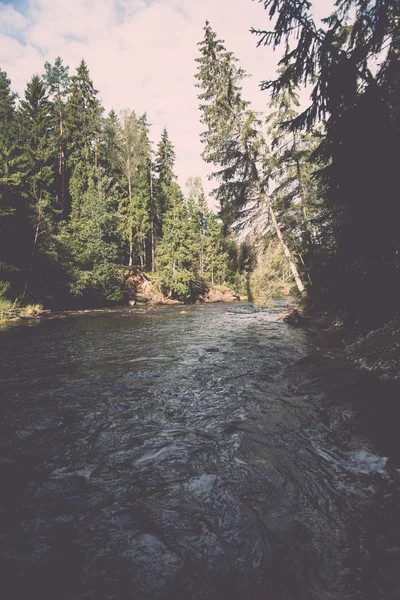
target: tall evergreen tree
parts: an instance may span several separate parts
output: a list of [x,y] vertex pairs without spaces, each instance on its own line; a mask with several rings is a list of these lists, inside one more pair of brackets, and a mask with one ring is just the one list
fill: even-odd
[[24,239],[28,234],[26,221],[24,218],[25,229],[21,227],[19,215],[26,215],[25,203],[21,195],[21,173],[19,167],[20,159],[17,141],[16,112],[15,103],[17,95],[11,91],[11,82],[6,73],[0,69],[0,279],[11,281],[16,286],[18,279],[18,269],[23,261],[21,257],[22,252],[19,247],[19,238]]
[[89,177],[87,188],[82,199],[79,217],[72,216],[71,221],[63,226],[59,238],[59,242],[64,249],[62,258],[65,270],[68,274],[68,282],[71,293],[76,298],[80,298],[89,305],[104,300],[114,302],[122,299],[118,277],[118,266],[120,262],[120,250],[121,244],[119,223],[117,209],[119,199],[116,185],[100,166]]
[[52,124],[51,107],[44,82],[38,75],[34,75],[27,85],[18,113],[21,165],[24,175],[24,191],[28,204],[28,214],[32,225],[30,257],[27,261],[27,274],[23,294],[26,294],[30,279],[34,280],[37,286],[40,271],[44,269],[39,259],[48,251],[52,250],[52,235],[56,213],[54,203],[54,172],[53,167],[54,149],[49,141],[53,138],[51,134]]
[[69,190],[71,198],[71,210],[79,215],[81,199],[87,188],[88,182],[93,170],[99,163],[99,151],[101,124],[101,117],[103,109],[97,96],[98,92],[94,87],[86,64],[83,59],[77,69],[76,74],[71,77],[70,93],[66,106],[64,123],[67,155],[67,168],[69,179]]
[[[153,242],[155,258],[157,257],[157,245],[162,235],[164,220],[167,212],[173,204],[176,191],[176,176],[174,172],[174,167],[176,155],[174,147],[171,142],[166,128],[164,128],[161,137],[160,142],[158,143],[154,161],[154,166],[155,178],[152,185],[153,227]],[[154,264],[157,266],[157,259]]]
[[159,235],[161,235],[163,217],[170,206],[170,191],[173,187],[172,185],[176,180],[176,176],[174,173],[174,167],[176,156],[174,147],[171,142],[166,127],[162,132],[160,141],[158,144],[154,164],[154,169],[157,178],[156,183],[156,205],[155,209],[159,227]]
[[131,267],[134,263],[134,251],[139,264],[143,268],[146,261],[146,237],[150,230],[149,214],[150,210],[150,196],[149,163],[151,156],[151,149],[148,137],[148,127],[146,114],[139,118],[134,111],[124,111],[122,115],[122,120],[120,130],[120,164],[124,179],[124,186],[125,192],[120,204],[121,225],[124,236],[128,243],[128,263]]
[[190,221],[188,209],[185,203],[180,188],[174,181],[169,188],[169,207],[165,214],[162,237],[158,247],[158,278],[163,290],[169,297],[189,300],[195,297],[198,286],[198,279],[196,275],[196,260],[197,240],[195,223]]
[[[271,31],[258,30],[260,43],[276,47],[283,43],[285,47],[278,78],[262,83],[275,96],[290,87],[309,84],[313,86],[310,106],[285,126],[295,130],[324,120],[325,137],[314,155],[326,164],[319,174],[326,190],[326,207],[330,209],[327,231],[323,225],[322,235],[327,241],[333,232],[333,252],[316,286],[332,303],[355,314],[366,306],[365,297],[370,307],[382,302],[382,294],[396,303],[400,297],[399,238],[396,225],[400,217],[400,209],[395,190],[400,188],[399,170],[396,166],[400,152],[399,113],[393,110],[393,92],[397,87],[397,99],[399,91],[398,69],[400,4],[395,0],[337,0],[334,12],[323,19],[323,27],[317,27],[311,13],[311,3],[300,0],[265,0],[264,5],[275,22]],[[385,76],[389,72],[390,84]]]
[[102,142],[100,156],[100,165],[104,168],[106,172],[114,177],[117,182],[121,176],[121,165],[120,156],[121,152],[120,143],[120,132],[118,115],[113,108],[103,121],[102,130]]
[[57,57],[53,66],[48,62],[45,63],[45,72],[43,77],[50,97],[53,103],[53,113],[54,119],[57,123],[55,130],[58,140],[57,179],[57,193],[59,200],[60,207],[62,208],[64,216],[67,216],[66,195],[66,175],[65,152],[64,117],[66,100],[69,92],[70,80],[68,72],[70,67],[64,66],[61,58]]
[[198,81],[197,87],[202,88],[199,95],[201,115],[201,121],[207,129],[201,136],[204,147],[202,155],[205,161],[217,165],[220,169],[212,174],[219,184],[214,193],[220,205],[221,215],[228,228],[240,217],[242,212],[251,201],[252,182],[259,178],[253,170],[254,164],[246,161],[245,156],[248,143],[244,143],[241,135],[244,126],[248,133],[257,120],[255,115],[249,108],[249,103],[242,98],[241,83],[247,75],[243,69],[237,65],[238,61],[231,52],[227,51],[223,41],[219,39],[207,20],[204,30],[204,39],[199,43],[200,57],[196,59],[198,66],[196,77]]
[[13,119],[15,111],[15,101],[18,95],[11,91],[11,80],[7,77],[7,73],[0,69],[0,120],[2,128]]
[[189,219],[196,237],[196,253],[198,268],[198,274],[203,278],[205,271],[205,246],[207,234],[207,229],[210,213],[208,208],[200,176],[188,180],[186,184],[188,192],[186,199]]
[[207,129],[203,136],[205,147],[202,157],[220,168],[212,175],[220,183],[215,193],[221,208],[220,214],[225,225],[225,233],[234,224],[243,226],[254,209],[264,202],[273,225],[284,251],[300,292],[304,293],[305,289],[291,252],[285,240],[269,198],[266,194],[268,179],[265,169],[268,164],[267,155],[268,149],[261,131],[259,118],[249,107],[249,103],[242,99],[240,83],[245,76],[244,71],[236,66],[237,59],[231,53],[226,51],[222,41],[218,39],[206,21],[204,40],[199,44],[201,56],[198,60],[199,65],[197,74],[198,86],[203,90],[198,97],[201,101],[202,122],[206,125]]

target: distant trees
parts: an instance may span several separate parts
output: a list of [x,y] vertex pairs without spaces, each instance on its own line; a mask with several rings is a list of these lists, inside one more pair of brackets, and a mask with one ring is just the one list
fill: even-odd
[[[229,270],[222,266],[224,253],[220,252],[221,228],[216,219],[211,238],[203,223],[211,221],[200,182],[195,180],[200,196],[185,199],[174,175],[175,151],[165,128],[154,156],[150,139],[150,127],[146,114],[138,115],[132,110],[122,111],[119,116],[112,110],[106,117],[86,64],[82,59],[74,75],[59,57],[53,64],[46,62],[43,76],[34,75],[27,85],[23,98],[18,102],[6,73],[0,70],[0,275],[1,288],[12,298],[40,301],[45,305],[68,306],[122,301],[121,283],[124,270],[158,271],[157,279],[165,292],[174,297],[191,299],[212,280],[225,279]],[[220,265],[211,266],[208,258],[218,248]]]

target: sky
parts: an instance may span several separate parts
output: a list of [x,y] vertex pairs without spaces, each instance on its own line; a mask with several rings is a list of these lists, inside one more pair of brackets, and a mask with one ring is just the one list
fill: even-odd
[[[146,111],[151,125],[151,136],[155,148],[165,125],[175,147],[177,158],[175,170],[182,187],[190,176],[201,176],[207,193],[212,189],[212,183],[206,179],[212,168],[201,159],[200,134],[204,129],[200,122],[195,75],[196,71],[195,58],[200,55],[197,43],[203,39],[203,28],[206,20],[239,60],[239,64],[252,76],[243,83],[243,96],[252,103],[254,110],[267,111],[268,94],[259,90],[260,81],[274,77],[279,56],[267,47],[257,48],[257,37],[249,33],[250,27],[264,28],[268,26],[267,14],[260,2],[248,0],[6,0],[0,0],[0,68],[6,71],[12,82],[12,89],[22,97],[26,84],[34,73],[43,74],[45,61],[52,63],[60,55],[72,75],[82,58],[87,62],[92,79],[107,112],[112,108],[118,112],[124,109],[134,109],[139,115]],[[327,0],[318,0],[319,5]]]

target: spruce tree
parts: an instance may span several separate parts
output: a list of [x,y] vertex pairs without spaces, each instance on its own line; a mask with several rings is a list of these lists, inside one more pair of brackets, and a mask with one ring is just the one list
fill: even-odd
[[124,194],[121,199],[119,208],[121,224],[121,228],[124,238],[128,243],[128,265],[133,267],[135,259],[137,266],[144,268],[146,261],[146,240],[150,230],[150,195],[149,164],[151,160],[151,149],[148,134],[148,126],[146,114],[138,118],[135,111],[124,111],[122,115],[119,138],[119,154],[120,166],[123,177]]
[[269,30],[253,30],[260,36],[259,45],[283,46],[284,53],[280,63],[282,68],[275,79],[263,82],[262,88],[271,91],[274,97],[291,87],[311,85],[310,106],[286,124],[287,129],[299,130],[323,121],[325,136],[313,156],[326,165],[318,174],[325,190],[325,217],[320,226],[320,235],[323,244],[332,250],[325,263],[316,286],[331,308],[343,310],[357,318],[357,313],[382,302],[382,296],[391,297],[394,306],[400,300],[400,268],[397,224],[400,218],[400,210],[396,192],[400,186],[398,158],[400,150],[399,113],[393,110],[394,90],[397,84],[397,99],[394,104],[398,106],[399,80],[395,74],[398,70],[400,3],[396,0],[338,0],[332,13],[327,13],[322,26],[316,24],[312,14],[311,3],[300,0],[265,0],[264,5],[275,25]]
[[174,167],[176,155],[174,147],[171,142],[166,128],[164,128],[157,149],[154,160],[154,168],[155,176],[152,187],[152,195],[153,219],[152,223],[153,235],[153,241],[155,260],[155,265],[157,268],[157,246],[160,239],[162,237],[164,220],[167,212],[173,203],[176,190],[176,176],[174,172]]
[[103,120],[102,129],[102,142],[100,156],[100,164],[108,174],[114,177],[117,182],[121,178],[121,173],[120,153],[121,151],[120,144],[120,133],[118,116],[114,109],[111,109],[107,117]]
[[194,223],[190,221],[188,210],[179,187],[174,181],[169,187],[169,207],[165,214],[162,237],[158,247],[157,276],[163,291],[170,297],[185,300],[191,300],[198,294],[199,288],[196,274],[197,260],[196,254],[197,246],[197,238]]
[[248,143],[241,138],[244,126],[248,134],[250,122],[256,122],[256,116],[249,108],[249,103],[242,98],[241,83],[247,75],[243,69],[237,65],[238,61],[231,52],[227,51],[223,41],[219,39],[207,20],[204,30],[204,38],[199,44],[201,57],[196,59],[198,65],[196,77],[198,81],[197,87],[202,89],[199,95],[201,115],[201,122],[205,125],[206,129],[202,136],[204,147],[202,155],[205,161],[213,164],[220,168],[211,175],[219,184],[214,194],[219,203],[223,220],[228,228],[240,217],[243,210],[251,200],[251,179],[258,179],[252,164],[249,172],[249,162],[244,159]]
[[101,117],[103,109],[97,96],[98,92],[94,87],[86,63],[82,60],[76,71],[76,75],[72,76],[70,80],[70,93],[66,106],[64,122],[67,158],[67,172],[69,180],[69,191],[71,199],[71,211],[79,215],[81,206],[81,199],[87,189],[89,179],[92,175],[93,171],[99,164],[99,154],[101,123]]
[[21,172],[19,168],[20,159],[17,141],[16,112],[15,103],[17,95],[11,91],[11,82],[6,73],[0,69],[0,280],[5,280],[11,282],[11,293],[18,288],[19,274],[19,269],[23,267],[25,255],[25,245],[23,250],[20,243],[29,235],[29,227],[25,218],[24,222],[25,227],[20,227],[19,214],[26,214],[26,205],[22,196],[22,189]]
[[166,127],[162,132],[160,141],[158,144],[154,164],[154,170],[157,178],[156,183],[156,215],[158,220],[159,232],[161,235],[163,217],[170,206],[170,192],[172,185],[176,180],[176,176],[173,171],[176,157],[174,147],[171,142]]
[[18,114],[20,157],[20,167],[23,171],[24,183],[24,193],[27,199],[28,215],[32,228],[29,255],[26,266],[27,272],[23,295],[27,292],[28,286],[31,279],[37,284],[39,276],[37,271],[42,268],[37,259],[38,255],[51,251],[53,244],[52,237],[56,215],[54,203],[54,148],[49,141],[53,139],[52,134],[52,121],[51,108],[44,81],[36,74],[27,85],[24,98],[21,102]]
[[205,269],[205,242],[207,234],[207,226],[210,216],[202,184],[201,177],[189,178],[186,185],[188,192],[186,201],[187,205],[189,220],[195,235],[196,241],[196,254],[197,270],[200,277],[204,277]]
[[53,66],[48,62],[45,63],[45,72],[43,77],[50,97],[53,103],[53,117],[58,126],[54,128],[55,134],[58,138],[58,153],[56,170],[57,172],[57,195],[59,199],[59,203],[65,217],[67,216],[66,195],[66,175],[65,152],[64,117],[66,101],[70,86],[69,70],[69,66],[64,66],[61,58],[57,57]]
[[64,249],[62,256],[64,268],[68,275],[68,284],[72,295],[90,305],[100,301],[116,302],[122,299],[118,274],[118,266],[120,262],[120,252],[121,244],[119,222],[117,210],[119,200],[117,186],[101,167],[93,171],[88,180],[87,188],[82,199],[79,218],[73,219],[62,227],[58,242]]
[[220,213],[227,234],[233,224],[237,228],[246,225],[256,209],[264,203],[277,235],[284,251],[300,292],[304,294],[304,287],[293,257],[283,235],[267,193],[268,175],[265,170],[268,165],[268,148],[261,130],[261,122],[256,113],[250,109],[249,103],[242,99],[241,90],[241,83],[246,73],[236,65],[237,60],[231,53],[226,51],[222,41],[217,39],[208,22],[204,29],[205,33],[204,40],[199,44],[201,55],[197,60],[199,64],[197,73],[198,85],[202,90],[199,96],[203,122],[207,128],[203,135],[205,146],[202,158],[220,168],[212,174],[219,184],[215,194],[221,208]]

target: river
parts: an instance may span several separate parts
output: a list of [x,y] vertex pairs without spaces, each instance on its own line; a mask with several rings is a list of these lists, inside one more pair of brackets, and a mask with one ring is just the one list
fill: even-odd
[[358,435],[356,444],[344,425],[352,409],[346,403],[332,404],[328,389],[308,368],[320,364],[308,332],[285,325],[279,317],[280,306],[265,312],[253,312],[249,306],[198,305],[144,309],[120,309],[67,315],[21,326],[9,326],[0,332],[1,436],[1,584],[5,600],[262,600],[330,600],[381,597],[368,579],[368,518],[390,493],[396,472],[378,449]]

